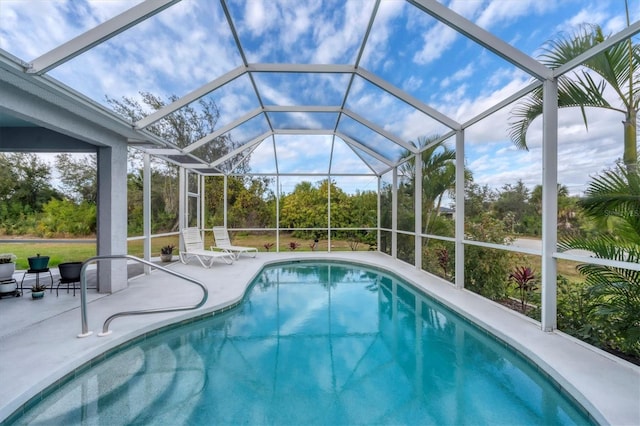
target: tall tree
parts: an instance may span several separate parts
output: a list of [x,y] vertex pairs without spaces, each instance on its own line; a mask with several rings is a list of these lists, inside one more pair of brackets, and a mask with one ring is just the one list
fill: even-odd
[[[149,131],[168,141],[175,143],[179,148],[184,148],[215,131],[220,115],[217,104],[213,100],[201,99],[195,104],[186,106],[160,120],[149,127]],[[175,101],[179,98],[172,94],[165,102],[161,97],[147,92],[140,92],[142,103],[135,99],[126,97],[119,100],[107,98],[108,102],[116,112],[132,122],[138,121],[149,114],[149,110],[154,111],[161,109],[167,104]],[[192,154],[207,162],[211,162],[234,149],[236,145],[229,135],[222,135],[193,151]]]
[[[437,220],[444,195],[455,188],[455,151],[449,148],[441,141],[423,150],[420,155],[422,171],[422,203],[424,207],[423,216],[423,233],[432,233],[434,225]],[[405,152],[402,157],[409,159],[399,167],[401,173],[409,177],[412,182],[415,177],[415,156],[409,152]],[[420,137],[416,142],[412,142],[415,146],[421,149],[433,143],[439,137]]]
[[62,185],[63,193],[76,202],[86,201],[95,204],[97,200],[97,160],[96,155],[88,155],[81,158],[74,157],[65,153],[56,155],[56,168],[60,174],[60,178]]
[[[175,143],[179,148],[185,148],[215,131],[220,115],[217,104],[213,100],[201,99],[196,102],[186,106],[160,120],[149,127],[149,131],[168,141]],[[152,228],[159,230],[174,230],[178,227],[177,210],[177,167],[163,162],[160,166],[161,170],[151,172],[154,205],[160,205],[164,206],[163,211],[151,212],[157,216],[152,219]],[[131,122],[135,122],[148,115],[150,111],[156,111],[179,98],[173,94],[166,101],[159,96],[146,92],[140,92],[141,100],[125,97],[120,100],[109,98],[107,100],[114,110]],[[236,148],[237,144],[233,141],[229,135],[222,135],[193,151],[192,154],[207,162],[212,162]],[[135,177],[129,184],[130,195],[129,208],[131,212],[138,210],[138,206],[133,205],[137,196],[131,192],[137,190]],[[211,200],[216,199],[216,194],[222,196],[223,188],[219,185],[212,186],[208,184],[207,191],[215,190],[215,194],[208,194],[206,199]],[[247,161],[242,161],[235,171],[240,172],[248,172]],[[130,231],[140,226],[130,220]],[[233,158],[229,162],[238,163],[238,158]],[[162,200],[156,199],[158,195],[162,195]]]
[[[640,62],[640,45],[636,44],[629,38],[596,55],[583,63],[581,68],[569,75],[565,74],[558,79],[558,104],[560,108],[577,107],[581,109],[584,122],[587,127],[585,108],[589,107],[604,108],[624,114],[624,140],[623,161],[628,170],[634,170],[638,164],[637,147],[637,116],[640,100],[640,75],[638,71]],[[540,59],[542,63],[553,69],[567,63],[607,39],[599,25],[583,25],[572,34],[560,36],[557,40],[550,41],[544,48]],[[515,120],[510,125],[509,133],[515,145],[523,149],[527,148],[526,135],[528,128],[535,119],[542,114],[542,88],[538,88],[513,108],[512,115]],[[609,93],[614,95],[615,99],[608,99]],[[629,23],[628,9],[626,19]]]
[[[303,181],[295,185],[293,192],[282,197],[280,203],[281,210],[280,217],[280,223],[282,227],[297,228],[327,228],[328,210],[326,181],[318,182],[317,186],[307,181]],[[295,235],[302,237],[307,236],[305,232],[300,232]]]
[[44,204],[53,198],[61,198],[61,194],[52,187],[51,182],[51,167],[41,159],[38,155],[31,153],[14,153],[12,154],[0,154],[0,165],[4,165],[9,171],[5,170],[1,173],[11,178],[6,180],[0,193],[5,198],[13,204],[18,204],[28,209],[33,212],[37,212],[41,211]]
[[477,222],[481,220],[483,215],[490,210],[497,197],[497,193],[486,184],[481,186],[469,180],[465,184],[465,221],[470,221]]
[[511,228],[511,233],[520,232],[525,232],[527,227],[523,223],[524,219],[528,216],[533,214],[535,209],[529,202],[529,190],[524,184],[522,180],[518,180],[515,185],[509,184],[503,185],[502,189],[497,198],[493,206],[497,218],[503,220]]

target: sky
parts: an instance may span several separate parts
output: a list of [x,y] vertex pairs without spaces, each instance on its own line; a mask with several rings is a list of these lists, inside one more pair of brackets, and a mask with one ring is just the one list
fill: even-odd
[[[462,124],[531,83],[531,76],[402,0],[382,0],[365,46],[361,48],[375,3],[367,0],[230,0],[226,3],[247,63],[355,64],[436,111]],[[139,91],[147,91],[166,98],[171,95],[182,96],[240,66],[243,62],[219,0],[184,0],[50,71],[48,75],[107,107],[106,99],[139,98]],[[349,74],[294,74],[258,73],[252,82],[245,74],[205,96],[217,102],[222,127],[258,107],[255,85],[265,106],[311,105],[344,107],[404,142],[446,133],[447,127],[357,75],[352,81]],[[624,0],[446,0],[441,3],[523,52],[536,58],[544,44],[562,32],[571,32],[584,23],[600,24],[607,35],[625,28]],[[140,1],[100,0],[0,0],[0,48],[29,63],[54,47],[125,11]],[[542,182],[541,119],[534,122],[528,134],[529,151],[517,150],[507,135],[512,104],[465,130],[465,161],[476,183],[497,188],[521,180],[530,188]],[[561,110],[559,118],[559,181],[575,195],[582,193],[590,177],[615,163],[622,155],[622,114],[588,110],[588,132],[578,110]],[[332,173],[370,173],[370,168],[379,171],[384,165],[361,150],[356,153],[341,140],[327,135],[313,136],[285,135],[267,139],[252,152],[250,167],[253,172],[324,173],[331,167]],[[405,150],[347,117],[341,120],[338,130],[386,157],[398,160]],[[334,129],[336,113],[269,113],[271,124],[279,128]],[[231,131],[231,135],[239,144],[249,142],[269,128],[263,114]],[[375,189],[375,179],[354,177],[342,179],[365,189]],[[640,8],[636,0],[631,0],[631,22],[640,20]],[[360,158],[369,161],[369,169]]]

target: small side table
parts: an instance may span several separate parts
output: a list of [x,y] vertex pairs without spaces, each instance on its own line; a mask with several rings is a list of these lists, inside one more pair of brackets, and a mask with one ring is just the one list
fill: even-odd
[[51,283],[51,287],[50,291],[52,292],[54,283],[53,277],[49,267],[42,269],[29,269],[25,272],[24,273],[22,280],[20,284],[20,288],[21,292],[23,289],[23,285],[25,278],[28,274],[36,274],[36,285],[40,284],[39,283],[39,275],[48,273],[50,277]]

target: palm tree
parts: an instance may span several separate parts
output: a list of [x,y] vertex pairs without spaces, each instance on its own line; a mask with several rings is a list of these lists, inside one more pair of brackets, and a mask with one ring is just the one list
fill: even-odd
[[[444,145],[444,141],[440,141],[421,152],[422,168],[422,202],[426,209],[423,216],[423,232],[428,233],[433,232],[433,228],[441,206],[442,200],[446,192],[455,189],[455,151]],[[399,171],[413,180],[415,176],[415,157],[408,151],[403,154],[401,158],[411,158],[400,166]],[[434,136],[432,137],[420,137],[417,141],[412,143],[419,148],[429,145],[439,137]]]
[[[640,45],[634,45],[630,38],[613,46],[583,63],[581,68],[570,76],[564,75],[558,78],[558,104],[559,108],[570,107],[580,107],[586,128],[588,128],[585,107],[598,107],[620,112],[624,114],[624,143],[623,162],[629,170],[636,169],[638,160],[637,151],[637,116],[640,100],[640,76],[638,72],[640,61]],[[571,35],[563,35],[557,40],[549,42],[543,49],[540,61],[547,66],[554,69],[568,62],[593,47],[607,39],[599,25],[583,25]],[[509,133],[512,140],[518,148],[527,149],[526,134],[531,123],[542,114],[542,87],[533,91],[529,96],[518,103],[512,111],[512,116],[517,119],[510,124]],[[616,99],[610,100],[605,96],[614,92]],[[594,72],[601,78],[594,79]]]
[[[558,244],[561,250],[577,249],[588,250],[596,257],[634,263],[640,263],[640,175],[637,170],[631,171],[619,165],[613,170],[607,171],[593,179],[585,193],[586,197],[579,202],[587,215],[600,220],[614,220],[616,233],[605,233],[585,238],[577,237],[564,239]],[[611,330],[606,337],[608,345],[636,355],[640,355],[640,271],[588,263],[578,265],[577,269],[585,276],[589,294],[596,302],[596,315],[601,318],[603,330]]]

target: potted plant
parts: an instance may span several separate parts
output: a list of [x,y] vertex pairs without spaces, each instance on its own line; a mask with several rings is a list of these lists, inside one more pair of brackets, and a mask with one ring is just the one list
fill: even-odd
[[41,284],[37,283],[32,286],[31,290],[31,294],[33,299],[38,299],[43,298],[45,290],[46,290],[46,285]]
[[38,253],[36,256],[28,257],[29,267],[30,271],[44,271],[48,269],[48,264],[50,257],[48,256],[42,256]]
[[[8,281],[12,280],[15,269],[15,261],[17,258],[14,254],[10,253],[6,253],[4,254],[0,254],[0,281]],[[13,285],[13,289],[6,290],[2,287],[0,287],[0,292],[7,292],[15,290],[15,282],[8,284]],[[0,286],[5,286],[1,283]]]
[[164,262],[168,262],[172,261],[172,257],[173,249],[176,247],[172,244],[164,246],[161,249],[161,261]]

